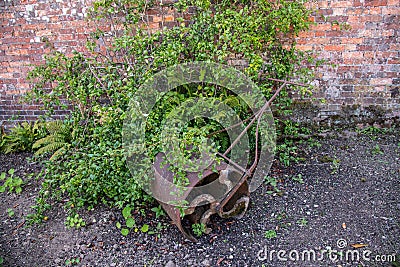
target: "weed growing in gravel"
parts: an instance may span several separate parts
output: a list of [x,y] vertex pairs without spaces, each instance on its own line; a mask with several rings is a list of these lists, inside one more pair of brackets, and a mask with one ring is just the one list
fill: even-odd
[[375,140],[377,138],[377,134],[382,134],[386,132],[387,130],[388,129],[378,128],[374,126],[368,126],[368,127],[361,129],[356,129],[356,132],[360,134],[363,134],[368,136],[373,140]]
[[384,153],[381,149],[379,145],[377,143],[371,150],[372,155],[383,155]]
[[158,222],[155,228],[155,229],[148,231],[148,234],[151,235],[155,235],[159,238],[161,237],[161,233],[163,230],[168,228],[168,225],[163,224],[160,222]]
[[0,177],[0,181],[6,181],[0,187],[0,193],[4,192],[8,189],[9,194],[10,193],[14,192],[18,194],[22,192],[22,186],[24,183],[22,179],[18,177],[14,177],[15,170],[14,169],[10,169],[8,172],[9,176],[6,180],[6,174],[5,172],[1,173]]
[[272,191],[270,190],[266,192],[269,194],[276,193],[280,193],[281,191],[278,187],[278,182],[276,178],[269,176],[265,176],[264,180],[265,184],[271,186],[273,190]]
[[277,154],[279,158],[279,161],[286,166],[289,166],[291,162],[297,162],[300,160],[297,156],[297,151],[298,147],[295,145],[293,140],[287,139],[284,143],[280,144],[278,144],[276,148]]
[[340,166],[340,160],[335,157],[332,161],[330,166],[331,172],[331,174],[337,174],[339,170]]
[[154,207],[150,210],[153,211],[155,214],[157,219],[158,218],[166,215],[165,214],[165,213],[160,204],[158,207]]
[[79,257],[75,258],[68,259],[65,261],[65,265],[68,266],[78,265],[80,262],[80,258]]
[[307,219],[303,217],[304,218],[299,219],[297,222],[298,225],[301,226],[306,226],[308,223]]
[[205,232],[206,234],[206,225],[202,223],[195,223],[197,224],[193,224],[192,227],[193,232],[197,237],[201,237]]
[[141,228],[141,232],[143,233],[147,233],[149,230],[149,225],[148,224],[144,224]]
[[0,267],[4,266],[2,265],[4,261],[4,260],[1,256],[0,259]]
[[304,180],[303,179],[302,174],[298,174],[291,177],[292,180],[301,184],[304,184]]
[[12,208],[8,208],[7,211],[7,213],[9,217],[13,217],[15,214],[14,210]]
[[135,231],[138,231],[136,226],[136,222],[131,213],[132,209],[131,207],[127,206],[122,210],[122,214],[125,220],[125,223],[126,227],[122,228],[122,224],[119,222],[116,223],[116,226],[119,230],[120,228],[121,233],[123,236],[127,236],[132,228],[135,228]]
[[320,148],[322,145],[317,139],[313,138],[309,138],[307,141],[308,144],[310,148]]
[[65,223],[68,228],[76,228],[78,229],[85,226],[86,224],[86,223],[77,213],[74,215],[68,216]]
[[362,134],[367,136],[372,140],[376,140],[379,136],[380,135],[384,134],[397,133],[398,131],[398,129],[396,129],[396,126],[394,126],[390,128],[380,128],[373,126],[368,126],[368,127],[361,129],[356,129],[356,131],[358,134]]
[[267,230],[264,235],[264,237],[268,239],[272,239],[277,237],[277,234],[275,230]]

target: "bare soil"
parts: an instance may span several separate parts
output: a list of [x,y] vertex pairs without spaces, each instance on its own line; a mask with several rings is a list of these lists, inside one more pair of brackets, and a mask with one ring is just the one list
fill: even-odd
[[[25,216],[30,213],[39,189],[39,182],[34,179],[29,179],[27,174],[40,169],[38,164],[27,162],[30,154],[24,153],[8,155],[0,154],[0,173],[15,167],[16,174],[28,182],[20,195],[5,193],[0,194],[0,255],[4,260],[3,266],[65,266],[68,260],[79,259],[77,266],[294,266],[400,266],[391,262],[395,256],[400,257],[400,141],[399,132],[371,137],[346,130],[337,136],[319,140],[322,146],[313,148],[308,145],[300,145],[304,160],[285,168],[275,162],[270,174],[279,180],[278,186],[281,192],[268,193],[272,188],[268,185],[261,186],[251,196],[251,207],[241,220],[214,218],[211,225],[213,229],[211,234],[202,236],[196,244],[186,241],[166,216],[156,219],[151,205],[136,215],[138,225],[149,224],[153,230],[159,221],[166,226],[157,235],[132,231],[127,237],[123,237],[115,225],[116,221],[123,221],[120,210],[100,206],[93,211],[82,211],[81,215],[87,223],[86,227],[79,229],[66,229],[65,222],[67,214],[62,204],[55,204],[48,214],[49,220],[41,224],[28,228]],[[9,217],[7,208],[12,208],[16,215]],[[306,253],[315,252],[315,257],[308,258]],[[295,179],[300,173],[302,179]]]

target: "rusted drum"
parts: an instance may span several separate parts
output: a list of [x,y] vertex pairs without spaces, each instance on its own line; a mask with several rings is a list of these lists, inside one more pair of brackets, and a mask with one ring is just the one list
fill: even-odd
[[[189,184],[181,195],[174,194],[173,181],[174,175],[169,169],[169,165],[164,163],[164,153],[158,153],[154,164],[155,178],[152,183],[152,191],[156,199],[166,199],[170,198],[170,201],[163,202],[159,202],[170,218],[186,238],[192,241],[196,241],[196,238],[191,234],[193,224],[201,223],[205,225],[209,222],[211,215],[216,214],[223,218],[234,217],[241,218],[247,210],[249,202],[249,189],[247,179],[237,188],[235,187],[243,177],[241,173],[225,163],[218,164],[215,171],[207,169],[200,174],[196,172],[190,172],[186,173]],[[205,233],[209,233],[211,229],[207,228]],[[187,203],[179,207],[178,203]],[[221,202],[227,202],[222,205]]]

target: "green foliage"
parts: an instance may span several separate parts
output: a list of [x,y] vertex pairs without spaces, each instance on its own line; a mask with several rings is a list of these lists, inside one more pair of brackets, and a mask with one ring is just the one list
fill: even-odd
[[38,156],[49,153],[52,153],[52,156],[50,157],[50,161],[53,161],[57,159],[57,157],[66,152],[70,148],[73,137],[73,132],[70,125],[59,120],[54,121],[50,121],[42,124],[45,130],[47,135],[40,139],[35,142],[32,147],[33,149],[37,149],[34,155]]
[[275,230],[268,230],[264,233],[264,237],[268,239],[272,239],[277,237],[277,234]]
[[206,234],[206,225],[202,223],[194,223],[196,224],[192,224],[192,228],[193,232],[197,237],[201,237],[205,232]]
[[136,224],[136,222],[134,218],[131,213],[132,209],[131,207],[127,206],[122,210],[122,214],[125,220],[125,224],[126,228],[122,228],[122,224],[119,222],[116,223],[116,227],[121,230],[120,231],[123,236],[127,236],[128,235],[130,231],[129,229],[131,229],[135,227],[135,231],[137,231]]
[[367,126],[367,127],[360,129],[359,128],[355,131],[359,134],[360,134],[368,136],[371,140],[375,140],[377,139],[379,135],[393,133],[399,132],[398,131],[395,126],[390,128],[383,128],[372,126]]
[[147,233],[149,230],[149,225],[148,224],[144,224],[141,228],[141,232],[143,233]]
[[166,215],[165,214],[165,213],[160,204],[158,207],[154,207],[151,209],[155,214],[157,219],[158,218]]
[[80,214],[75,213],[74,215],[68,216],[65,223],[68,228],[76,228],[78,229],[85,226],[86,224],[86,222],[78,215]]
[[309,223],[308,222],[306,218],[302,218],[298,220],[297,223],[299,226],[305,226]]
[[[93,33],[88,45],[91,56],[76,52],[70,57],[58,52],[47,55],[45,64],[35,68],[29,76],[36,84],[26,99],[41,102],[50,115],[57,107],[72,109],[62,134],[54,132],[34,144],[38,154],[56,151],[51,160],[44,162],[46,171],[41,173],[43,180],[42,189],[35,208],[39,215],[47,209],[48,199],[65,197],[78,208],[86,205],[90,208],[99,203],[120,207],[134,204],[147,197],[136,181],[144,177],[132,177],[127,167],[122,142],[122,128],[129,102],[142,83],[160,70],[178,63],[205,61],[227,64],[233,59],[240,59],[243,63],[243,72],[257,84],[267,99],[277,85],[265,78],[289,79],[294,77],[305,83],[313,77],[313,69],[320,62],[313,62],[311,55],[295,48],[295,37],[302,31],[307,30],[311,23],[308,18],[311,11],[305,8],[303,3],[295,1],[221,1],[213,2],[205,0],[195,1],[179,1],[174,5],[182,13],[178,25],[153,32],[144,18],[152,4],[143,0],[103,0],[93,2],[92,19],[124,27],[107,34],[99,30]],[[191,85],[173,90],[163,98],[149,116],[146,128],[146,147],[153,158],[160,149],[160,127],[170,111],[189,98],[215,96],[238,112],[243,120],[251,115],[240,100],[223,88],[202,84],[201,88]],[[209,134],[222,128],[217,123],[200,119],[192,122],[183,129],[181,137],[187,144],[198,144]],[[290,91],[298,89],[291,87],[280,95],[274,106],[276,115],[290,115]],[[295,157],[295,148],[289,143],[279,149],[284,156],[280,159],[286,164]],[[214,138],[219,150],[229,145],[222,133]],[[96,49],[100,38],[109,41],[110,45],[103,50]],[[189,6],[193,11],[190,23],[183,23]],[[285,123],[284,128],[291,133],[297,130],[296,126]],[[302,95],[310,93],[308,88],[301,91]],[[74,129],[73,133],[67,131],[68,126]],[[178,166],[174,171],[182,173]],[[129,234],[128,228],[122,233]],[[251,134],[254,138],[254,128]],[[254,141],[250,145],[254,148]],[[177,180],[183,184],[184,180]]]
[[15,214],[14,210],[12,208],[8,208],[7,211],[7,213],[9,217],[13,217]]
[[331,174],[337,174],[339,170],[340,166],[340,160],[335,157],[332,161],[330,166],[331,172]]
[[0,193],[7,191],[10,193],[14,192],[18,194],[22,192],[22,187],[24,183],[22,179],[18,177],[14,177],[14,173],[15,171],[14,169],[10,169],[8,172],[9,176],[8,179],[6,173],[1,173],[0,177],[0,181],[4,181],[4,182],[0,187]]
[[65,262],[66,267],[67,266],[71,266],[78,265],[80,262],[80,258],[78,257],[76,258],[67,259]]
[[11,128],[11,132],[3,136],[2,137],[2,141],[0,147],[5,154],[22,151],[31,151],[33,143],[39,138],[43,137],[43,131],[40,127],[41,123],[32,123],[24,122]]
[[292,139],[287,139],[282,143],[278,144],[276,149],[279,159],[280,162],[286,166],[289,166],[291,162],[297,162],[299,161],[299,157],[297,155],[297,147]]
[[293,181],[303,184],[304,182],[302,175],[303,174],[297,174],[299,175],[295,175],[291,177]]
[[269,194],[276,193],[280,193],[281,191],[278,186],[278,182],[276,178],[269,176],[265,176],[264,181],[265,184],[270,186],[273,189],[266,192]]
[[127,236],[129,233],[129,229],[123,228],[121,229],[121,233],[123,236]]
[[379,145],[377,144],[371,149],[371,153],[374,155],[383,155],[384,153],[381,149]]

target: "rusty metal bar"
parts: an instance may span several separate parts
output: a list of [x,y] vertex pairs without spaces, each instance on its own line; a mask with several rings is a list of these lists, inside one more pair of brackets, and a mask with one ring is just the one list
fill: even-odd
[[268,100],[261,109],[254,117],[251,121],[239,135],[230,146],[224,153],[223,155],[226,156],[226,154],[230,152],[234,146],[238,143],[243,136],[249,129],[254,123],[257,118],[258,120],[260,116],[261,117],[267,108],[268,107],[269,107],[273,100],[278,96],[280,92],[286,84],[286,81],[284,84],[279,87],[269,101]]

